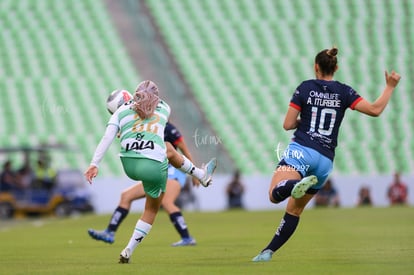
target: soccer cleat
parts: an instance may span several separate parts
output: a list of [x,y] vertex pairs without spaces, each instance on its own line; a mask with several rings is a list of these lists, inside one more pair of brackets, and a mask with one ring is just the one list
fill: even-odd
[[200,180],[200,184],[204,186],[204,187],[208,187],[211,183],[212,179],[212,176],[215,170],[217,165],[217,161],[216,158],[212,158],[207,164],[203,166],[203,171],[204,169],[205,173],[204,177]]
[[192,246],[196,245],[196,240],[194,238],[190,237],[191,238],[184,238],[181,240],[172,244],[173,247],[186,246]]
[[121,253],[120,255],[119,262],[119,263],[123,264],[125,263],[129,263],[130,255],[131,257],[131,252],[129,248],[125,248]]
[[260,253],[251,260],[254,262],[266,262],[271,260],[274,252],[268,248]]
[[307,190],[318,183],[318,180],[316,176],[312,175],[304,178],[295,185],[291,192],[291,196],[296,199],[298,199],[304,196]]
[[107,230],[99,231],[97,231],[93,229],[89,229],[88,232],[88,233],[93,239],[102,241],[108,243],[112,244],[115,240],[115,233]]

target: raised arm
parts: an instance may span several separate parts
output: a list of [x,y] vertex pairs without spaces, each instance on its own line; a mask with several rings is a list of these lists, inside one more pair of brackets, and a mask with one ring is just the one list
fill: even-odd
[[355,105],[355,110],[360,112],[375,117],[380,115],[383,111],[388,103],[395,88],[398,84],[400,80],[401,76],[393,70],[390,75],[386,70],[385,73],[386,85],[381,95],[372,103],[368,102],[367,100],[363,99]]

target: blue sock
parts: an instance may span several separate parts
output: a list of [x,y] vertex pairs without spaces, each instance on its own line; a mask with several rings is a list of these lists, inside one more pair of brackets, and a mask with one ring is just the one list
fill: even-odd
[[266,248],[262,251],[269,249],[273,251],[274,252],[280,248],[291,236],[294,232],[299,222],[299,217],[291,215],[287,213],[286,212],[273,238]]
[[180,235],[182,239],[189,238],[191,238],[190,237],[186,223],[183,216],[182,216],[181,212],[176,212],[171,214],[170,215],[170,219],[177,231]]
[[128,209],[125,209],[121,207],[117,207],[112,216],[109,224],[107,228],[108,232],[109,231],[115,232],[123,220],[128,214],[129,213]]
[[279,182],[277,186],[272,190],[272,195],[275,201],[276,200],[277,202],[281,202],[287,198],[291,195],[291,192],[296,183],[300,181],[301,180],[284,180],[280,182]]

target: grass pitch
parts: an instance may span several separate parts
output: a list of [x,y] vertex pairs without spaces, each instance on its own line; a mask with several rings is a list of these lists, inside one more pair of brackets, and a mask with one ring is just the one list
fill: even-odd
[[235,211],[212,213],[184,213],[190,232],[196,239],[198,243],[195,247],[171,247],[170,244],[180,239],[164,211],[160,213],[151,232],[140,246],[135,250],[130,264],[117,264],[119,254],[128,241],[140,213],[131,213],[120,227],[114,245],[107,244],[90,239],[87,233],[87,228],[104,229],[109,219],[109,215],[101,216],[92,215],[62,219],[19,220],[10,222],[0,221],[0,274],[250,274],[414,274],[414,208],[406,207],[390,208],[318,209],[306,209],[295,234],[273,257],[272,261],[263,263],[255,263],[250,260],[269,242],[275,231],[283,214],[280,210],[259,212]]

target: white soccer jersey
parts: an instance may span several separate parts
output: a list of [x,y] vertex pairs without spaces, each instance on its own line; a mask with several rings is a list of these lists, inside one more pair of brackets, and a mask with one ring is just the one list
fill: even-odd
[[121,145],[120,156],[138,158],[147,158],[162,162],[166,160],[166,147],[164,141],[164,129],[170,114],[170,107],[164,101],[160,101],[155,110],[154,114],[149,118],[144,120],[140,119],[136,112],[130,109],[130,102],[120,107],[111,117],[108,123],[105,133],[97,147],[91,162],[91,165],[98,167],[101,160],[119,131],[120,133]]
[[170,108],[168,104],[161,100],[157,106],[153,114],[150,118],[142,120],[135,111],[130,108],[131,104],[126,104],[120,107],[111,117],[107,125],[116,125],[120,133],[120,143],[121,145],[120,156],[124,157],[143,158],[147,158],[163,162],[166,158],[166,147],[164,141],[164,129],[170,114]]

